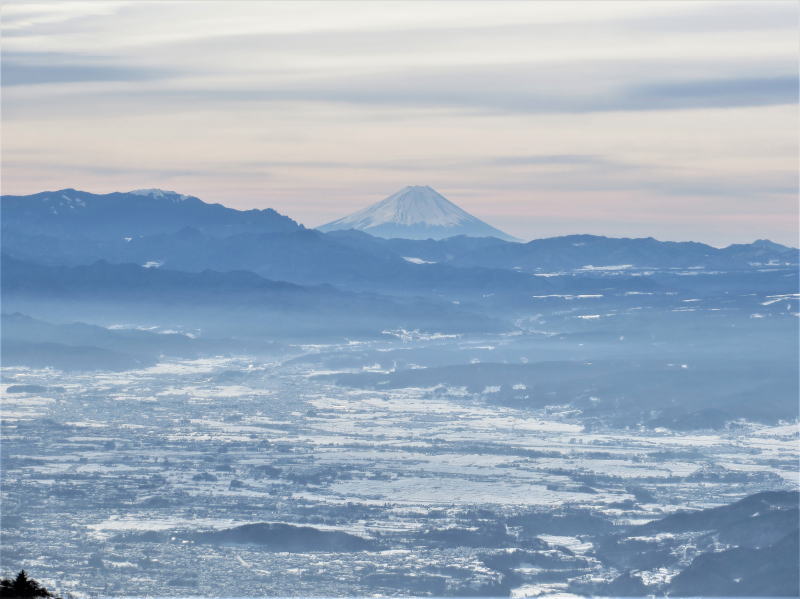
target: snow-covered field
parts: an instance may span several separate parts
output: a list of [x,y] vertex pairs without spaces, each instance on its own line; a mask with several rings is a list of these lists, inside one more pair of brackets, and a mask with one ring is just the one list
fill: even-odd
[[[421,387],[381,391],[338,387],[316,365],[245,357],[166,362],[142,370],[102,374],[68,374],[50,370],[4,369],[3,385],[40,385],[45,390],[2,394],[3,567],[35,567],[39,577],[64,593],[81,590],[108,595],[143,595],[154,592],[154,580],[168,585],[174,595],[229,595],[222,581],[235,576],[237,595],[304,594],[353,595],[389,588],[415,588],[406,577],[425,571],[446,580],[440,593],[494,588],[496,575],[472,546],[417,545],[412,535],[462,524],[476,509],[506,516],[533,510],[589,509],[615,523],[647,522],[683,508],[715,506],[760,490],[797,487],[798,423],[768,426],[742,422],[734,429],[688,433],[646,429],[586,429],[573,412],[527,411],[493,405],[461,389],[445,394]],[[346,532],[382,542],[381,551],[331,554],[265,552],[249,546],[212,546],[195,543],[190,532],[228,528],[254,522],[284,522]],[[519,584],[512,594],[556,596],[567,588],[564,582],[534,582],[543,569],[521,567],[520,572],[531,580]],[[567,531],[539,537],[549,546],[581,555],[593,547],[582,535]],[[583,575],[606,576],[599,565],[586,558]],[[397,344],[429,342],[403,334]],[[320,348],[297,348],[294,357]]]

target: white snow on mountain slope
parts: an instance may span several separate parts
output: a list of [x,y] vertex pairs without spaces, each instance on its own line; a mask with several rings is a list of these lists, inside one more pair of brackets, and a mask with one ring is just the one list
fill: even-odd
[[408,186],[381,201],[335,222],[352,225],[352,228],[362,229],[388,223],[408,225],[419,224],[426,224],[430,226],[455,226],[464,222],[470,222],[478,220],[448,200],[443,196],[428,186]]
[[155,198],[167,198],[175,200],[184,200],[189,198],[190,196],[178,193],[174,191],[165,190],[154,188],[150,188],[146,189],[139,189],[130,191],[129,193],[134,195],[147,196]]
[[340,219],[319,227],[322,232],[349,229],[360,230],[380,237],[429,238],[439,239],[459,235],[467,235],[475,237],[491,236],[511,240],[511,237],[468,213],[428,186],[408,186],[377,203]]

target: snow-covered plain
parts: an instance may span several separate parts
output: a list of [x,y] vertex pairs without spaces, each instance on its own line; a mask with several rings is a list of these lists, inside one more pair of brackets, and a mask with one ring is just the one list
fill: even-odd
[[[647,522],[680,509],[719,505],[766,488],[797,488],[798,423],[768,426],[740,421],[736,429],[687,433],[648,429],[586,428],[573,411],[561,409],[525,410],[486,404],[485,395],[460,388],[410,388],[381,390],[340,386],[321,374],[337,371],[297,359],[319,355],[326,346],[294,347],[289,355],[225,357],[163,362],[153,367],[117,373],[87,374],[8,367],[3,372],[3,389],[20,384],[45,386],[36,392],[2,394],[4,531],[2,557],[7,568],[31,567],[58,591],[140,596],[156,593],[157,584],[166,584],[174,595],[230,596],[223,581],[235,578],[237,596],[278,595],[362,595],[414,588],[414,576],[440,576],[442,594],[494,588],[500,575],[485,564],[485,548],[421,543],[426,531],[480,525],[479,510],[507,517],[538,511],[589,510],[616,524]],[[260,522],[280,522],[354,534],[380,543],[379,550],[335,553],[267,551],[248,545],[208,545],[195,541],[194,533]],[[377,342],[339,345],[336,352],[415,350],[430,344],[450,344],[464,351],[494,351],[503,340],[441,336],[404,331]],[[590,556],[592,545],[586,536],[567,531],[540,535],[544,555],[581,564],[571,576],[609,578],[613,574]],[[557,569],[521,565],[513,596],[558,596],[566,592],[569,577]],[[379,372],[371,361],[343,371]],[[651,577],[675,575],[653,571]]]

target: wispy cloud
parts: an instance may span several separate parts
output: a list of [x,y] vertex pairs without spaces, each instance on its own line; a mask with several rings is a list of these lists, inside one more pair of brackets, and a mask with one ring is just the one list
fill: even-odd
[[454,192],[478,214],[515,214],[509,230],[524,237],[519,227],[547,211],[547,197],[578,220],[588,213],[610,228],[623,212],[628,222],[672,231],[688,222],[675,207],[697,216],[700,231],[718,231],[714,218],[724,216],[729,228],[718,232],[721,241],[737,240],[736,214],[750,214],[761,207],[777,231],[796,204],[797,116],[798,87],[796,37],[798,5],[786,2],[412,2],[64,2],[44,3],[5,3],[2,22],[3,149],[3,192],[21,193],[69,185],[100,190],[161,186],[244,207],[272,205],[311,225],[340,216],[410,183],[422,182]]
[[770,77],[750,77],[726,79],[711,79],[680,82],[656,83],[632,89],[626,95],[631,105],[646,109],[666,109],[702,107],[760,106],[782,104],[796,104],[798,100],[798,86],[800,82],[796,73],[788,73],[782,76]]
[[[116,61],[104,56],[84,56],[62,53],[11,53],[3,57],[4,85],[83,82],[136,83],[144,81],[164,82],[146,86],[111,86],[95,88],[93,95],[106,101],[117,100],[124,111],[124,100],[134,97],[167,105],[189,101],[211,105],[228,102],[305,102],[421,108],[425,107],[521,113],[562,113],[666,110],[792,104],[797,102],[798,78],[793,61],[787,58],[752,60],[595,60],[548,62],[524,62],[426,67],[422,68],[390,67],[358,73],[277,69],[231,74],[209,70],[204,74],[195,67],[155,66]],[[61,93],[67,99],[76,89],[49,89],[48,97]]]
[[0,64],[0,80],[4,86],[32,85],[62,83],[99,82],[138,82],[148,80],[162,79],[175,74],[162,68],[115,64],[114,59],[109,57],[88,57],[77,55],[49,52],[26,52],[22,53],[4,52]]
[[108,0],[103,2],[83,1],[71,1],[29,2],[22,0],[10,0],[3,4],[2,27],[3,35],[28,35],[33,31],[43,27],[60,26],[60,31],[64,31],[64,23],[74,22],[89,17],[113,15],[132,2],[123,2]]

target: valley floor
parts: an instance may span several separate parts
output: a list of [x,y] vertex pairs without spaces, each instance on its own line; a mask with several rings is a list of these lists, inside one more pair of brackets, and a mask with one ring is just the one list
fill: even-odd
[[[623,570],[597,552],[597,542],[616,531],[661,518],[678,510],[725,505],[758,491],[798,488],[798,423],[769,426],[741,421],[721,430],[685,433],[665,429],[586,427],[575,412],[555,405],[531,412],[486,404],[485,396],[454,387],[377,390],[337,386],[310,358],[332,348],[296,347],[290,355],[263,357],[241,356],[165,362],[147,369],[103,374],[71,374],[50,370],[4,368],[2,415],[3,574],[24,568],[52,589],[77,596],[233,596],[476,595],[548,596],[615,579]],[[197,533],[259,522],[279,522],[353,534],[374,543],[370,550],[330,552],[298,551],[248,544],[209,544]],[[635,570],[643,583],[660,589],[699,552],[698,540],[690,535],[671,547],[673,558]],[[372,342],[370,349],[387,351],[427,341]],[[339,353],[363,349],[363,343],[335,348]]]

